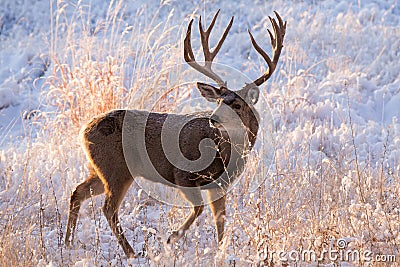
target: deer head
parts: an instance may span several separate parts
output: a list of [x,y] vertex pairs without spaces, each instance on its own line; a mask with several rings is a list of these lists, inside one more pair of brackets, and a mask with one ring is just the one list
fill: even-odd
[[197,86],[202,96],[209,101],[213,102],[217,102],[218,106],[213,112],[210,118],[210,123],[221,130],[228,128],[238,128],[236,121],[231,119],[236,115],[240,118],[243,125],[246,126],[248,132],[252,134],[248,136],[250,140],[254,139],[258,129],[257,114],[253,106],[257,103],[260,93],[259,86],[269,79],[276,68],[283,45],[283,41],[286,29],[286,22],[283,21],[277,12],[275,12],[278,22],[273,18],[269,17],[274,31],[274,35],[268,30],[270,37],[273,53],[272,59],[268,56],[264,50],[258,45],[250,31],[248,31],[252,45],[255,49],[264,59],[267,63],[268,67],[267,71],[251,83],[245,85],[241,90],[233,91],[228,88],[227,83],[217,74],[212,69],[212,63],[226,38],[233,23],[234,17],[232,17],[222,36],[215,47],[211,51],[209,47],[209,37],[220,11],[219,9],[214,16],[210,25],[205,31],[202,27],[201,16],[199,20],[199,28],[205,63],[203,66],[196,62],[191,45],[191,31],[193,19],[190,21],[184,41],[184,59],[191,67],[215,81],[218,86],[216,87],[212,85],[198,82]]

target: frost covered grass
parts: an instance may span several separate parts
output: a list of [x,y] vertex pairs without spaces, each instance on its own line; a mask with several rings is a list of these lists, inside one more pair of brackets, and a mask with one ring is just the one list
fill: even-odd
[[[0,68],[0,230],[0,266],[114,266],[127,265],[176,266],[213,265],[219,266],[278,265],[282,263],[274,252],[312,250],[319,254],[328,249],[337,249],[337,240],[346,239],[348,251],[370,251],[375,255],[398,255],[400,240],[400,121],[400,61],[400,5],[395,1],[273,1],[248,4],[244,1],[234,6],[227,2],[189,4],[170,1],[161,3],[129,2],[123,0],[109,3],[57,1],[47,5],[37,1],[37,5],[26,3],[14,9],[7,4],[1,7],[0,60],[8,66]],[[102,196],[86,202],[80,213],[74,247],[66,250],[63,242],[70,191],[88,175],[87,164],[77,140],[80,127],[95,114],[114,108],[150,108],[171,85],[168,75],[159,77],[159,72],[182,61],[182,32],[193,14],[210,17],[218,7],[222,12],[214,34],[218,36],[229,16],[235,15],[235,23],[217,59],[253,78],[257,77],[266,67],[253,51],[245,31],[249,26],[258,41],[268,50],[269,46],[266,28],[270,27],[267,16],[276,9],[289,24],[279,70],[262,90],[274,119],[273,125],[275,140],[274,161],[266,173],[259,173],[255,163],[270,152],[258,149],[239,183],[228,196],[227,206],[226,239],[218,251],[211,211],[206,210],[192,226],[184,239],[169,249],[165,244],[169,231],[178,227],[185,217],[187,210],[159,203],[149,198],[136,186],[132,187],[121,206],[120,219],[129,241],[143,258],[127,261],[101,212]],[[172,110],[189,96],[172,91],[158,106],[158,110]],[[322,265],[343,264],[347,262],[325,258],[318,261],[304,260],[298,265]],[[246,181],[257,174],[265,181],[254,191]],[[26,40],[34,40],[40,47],[20,46]],[[350,260],[349,265],[369,264],[367,260]],[[261,106],[260,115],[268,114]]]

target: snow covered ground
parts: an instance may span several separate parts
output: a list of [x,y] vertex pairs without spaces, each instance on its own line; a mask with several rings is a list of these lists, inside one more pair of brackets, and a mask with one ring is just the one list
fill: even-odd
[[[274,262],[279,264],[287,258],[290,264],[303,250],[313,250],[320,256],[325,249],[338,249],[338,240],[346,242],[341,251],[372,252],[371,258],[352,259],[323,257],[317,261],[297,258],[302,264],[363,264],[393,259],[389,255],[398,255],[400,242],[400,4],[397,0],[319,1],[184,1],[95,1],[2,0],[0,4],[0,163],[0,266],[149,266],[223,266],[267,265]],[[268,18],[276,9],[287,22],[287,32],[278,69],[262,89],[269,111],[264,104],[258,106],[261,115],[272,114],[275,140],[274,160],[269,171],[261,174],[254,169],[255,161],[250,163],[243,177],[261,176],[262,184],[256,191],[250,190],[244,178],[229,194],[226,228],[226,240],[218,251],[211,212],[207,209],[187,232],[186,237],[171,248],[165,245],[169,232],[179,226],[188,211],[154,201],[133,185],[121,206],[120,217],[128,239],[142,258],[127,261],[101,212],[102,197],[94,198],[82,207],[73,248],[67,249],[63,243],[70,193],[88,174],[86,161],[77,139],[80,127],[94,115],[112,108],[150,108],[162,92],[167,91],[172,83],[167,78],[156,80],[158,73],[183,62],[182,51],[183,36],[190,17],[201,15],[209,20],[219,7],[221,11],[211,42],[219,37],[231,16],[235,16],[234,25],[216,60],[255,80],[266,69],[265,64],[251,46],[247,33],[249,27],[261,46],[270,54],[267,28],[271,28]],[[193,45],[198,50],[199,39],[194,26]],[[271,153],[258,147],[258,156],[267,157]],[[278,257],[278,251],[286,251],[285,257]],[[176,100],[186,100],[184,94]]]

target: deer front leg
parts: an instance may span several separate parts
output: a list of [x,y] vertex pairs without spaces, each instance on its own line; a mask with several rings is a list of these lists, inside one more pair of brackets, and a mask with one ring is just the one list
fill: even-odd
[[[127,179],[120,184],[116,183],[115,184],[109,183],[109,191],[106,192],[106,196],[104,204],[103,209],[104,214],[110,226],[112,231],[117,238],[117,240],[124,252],[128,258],[135,258],[134,250],[130,245],[125,236],[122,228],[119,221],[118,214],[118,210],[121,203],[128,189],[133,180]],[[113,181],[113,178],[108,180]]]
[[218,244],[220,244],[223,238],[224,234],[224,227],[226,211],[225,202],[226,204],[226,193],[224,190],[220,189],[212,189],[208,191],[208,196],[210,201],[210,207],[212,211],[215,223],[217,234],[218,240]]
[[200,190],[190,189],[192,190],[182,190],[181,193],[182,194],[184,198],[190,202],[192,206],[192,210],[190,214],[182,225],[175,231],[170,235],[167,241],[168,245],[177,241],[183,236],[186,231],[192,224],[197,217],[203,212],[204,208],[202,196]]

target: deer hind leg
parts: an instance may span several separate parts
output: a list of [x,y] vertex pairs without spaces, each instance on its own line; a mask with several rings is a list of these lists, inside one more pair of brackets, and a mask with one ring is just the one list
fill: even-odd
[[65,242],[68,246],[72,245],[74,237],[74,233],[76,226],[78,215],[81,205],[84,201],[92,196],[95,196],[104,193],[104,186],[102,182],[98,176],[92,168],[89,176],[83,183],[79,184],[71,195],[70,201],[70,205],[68,219],[66,231]]
[[183,236],[185,232],[192,224],[197,217],[203,212],[204,208],[204,204],[200,190],[192,189],[190,190],[182,190],[181,193],[185,199],[189,201],[191,203],[192,207],[192,211],[182,225],[175,231],[170,235],[167,241],[168,245],[177,241]]
[[224,234],[224,227],[226,211],[225,203],[226,201],[225,191],[220,189],[212,189],[208,191],[208,196],[210,201],[210,207],[212,211],[214,219],[217,232],[218,240],[218,244],[220,244],[223,238]]
[[106,193],[105,204],[104,202],[103,211],[112,231],[117,238],[118,242],[122,248],[124,252],[128,258],[134,258],[135,256],[133,248],[130,245],[125,236],[122,228],[119,221],[118,214],[118,210],[121,203],[123,199],[133,180],[131,178],[123,181],[115,180],[114,186],[111,184],[108,185],[109,189]]

